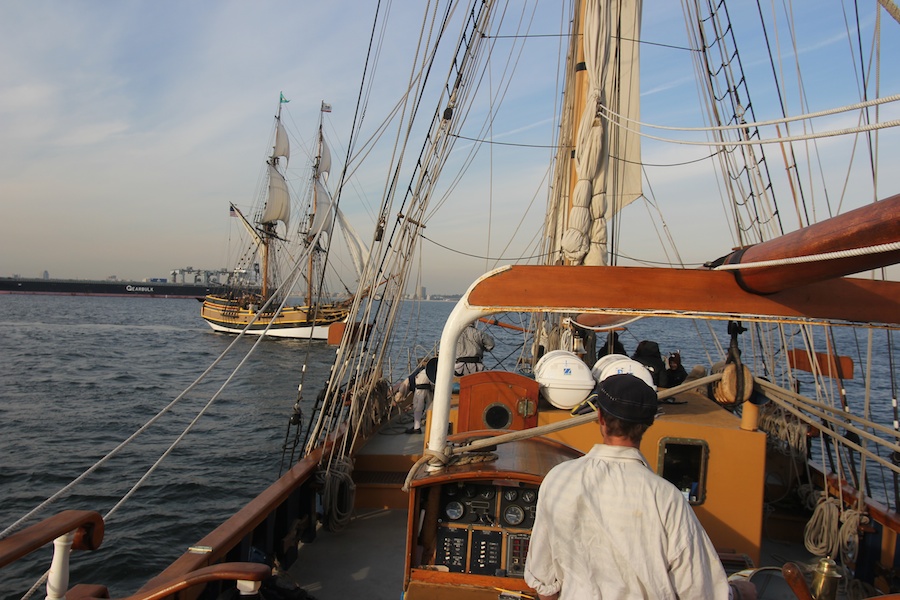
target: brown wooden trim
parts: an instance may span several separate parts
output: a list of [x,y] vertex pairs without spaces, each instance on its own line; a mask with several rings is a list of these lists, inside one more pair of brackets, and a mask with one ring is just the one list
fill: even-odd
[[486,469],[485,466],[491,463],[477,463],[459,467],[449,467],[458,469],[454,472],[449,474],[446,470],[414,479],[409,486],[413,488],[425,486],[437,485],[459,480],[474,481],[514,480],[518,482],[536,485],[540,484],[544,476],[514,471],[505,471]]
[[[870,517],[887,528],[900,534],[900,515],[881,503],[869,497],[865,497],[864,502],[865,510]],[[844,479],[839,480],[834,473],[826,475],[828,486],[832,493],[841,493],[844,504],[851,507],[857,507],[860,494],[858,490]],[[816,473],[821,476],[821,471],[813,465]]]
[[147,591],[141,591],[123,600],[160,600],[188,588],[214,581],[230,580],[239,581],[253,581],[260,582],[271,576],[271,568],[267,565],[259,563],[239,562],[223,563],[198,569]]
[[187,552],[173,562],[162,572],[141,587],[139,591],[149,590],[165,582],[175,580],[202,567],[214,564],[221,560],[261,523],[297,489],[314,474],[321,459],[330,453],[338,440],[343,439],[344,430],[341,430],[321,446],[299,461],[284,475],[221,525],[198,542],[197,546],[209,547],[210,551],[202,554]]
[[[853,379],[854,375],[854,367],[853,358],[846,356],[828,355],[827,353],[819,352],[815,352],[814,357],[817,367],[817,372],[821,375],[844,380]],[[788,349],[787,354],[789,362],[792,368],[799,369],[808,372],[812,372],[812,365],[809,355],[806,351],[797,349]]]
[[100,547],[104,536],[104,522],[100,514],[94,511],[74,510],[66,510],[0,540],[0,568],[10,564],[53,541],[57,538],[75,530],[75,537],[72,548],[76,550],[95,550]]
[[419,534],[418,527],[418,520],[419,516],[418,507],[418,493],[414,491],[408,494],[409,501],[407,515],[406,542],[406,549],[404,561],[404,570],[403,589],[406,590],[410,581],[409,576],[412,564],[412,553],[417,549],[417,539]]
[[842,278],[808,285],[764,296],[752,294],[741,289],[731,274],[723,271],[689,270],[631,267],[557,266],[513,266],[493,273],[474,285],[468,296],[469,305],[478,307],[525,311],[542,310],[551,307],[567,312],[604,312],[614,314],[660,316],[706,316],[723,319],[740,318],[744,320],[839,320],[851,322],[900,325],[900,282]]
[[416,581],[439,584],[469,585],[478,587],[493,588],[498,587],[508,590],[535,593],[522,579],[510,577],[502,577],[464,573],[455,573],[426,569],[412,568],[410,574],[410,581]]

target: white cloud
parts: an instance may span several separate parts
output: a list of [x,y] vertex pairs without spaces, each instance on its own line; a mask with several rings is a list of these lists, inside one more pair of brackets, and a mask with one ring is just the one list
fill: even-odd
[[[302,3],[225,1],[96,3],[84,0],[61,2],[0,2],[0,143],[0,256],[0,275],[37,275],[45,269],[57,277],[159,277],[178,267],[217,268],[225,266],[229,231],[228,202],[249,206],[256,188],[279,93],[289,98],[287,122],[299,141],[311,139],[322,99],[334,105],[325,130],[336,139],[335,157],[344,157],[351,120],[360,117],[367,136],[409,83],[409,62],[420,24],[409,16],[385,31],[385,45],[368,58],[377,67],[380,83],[364,90],[368,108],[363,116],[354,114],[375,5],[354,2]],[[517,68],[527,81],[509,88],[487,134],[479,133],[489,107],[480,105],[460,135],[488,137],[505,145],[484,146],[429,225],[425,235],[456,250],[486,257],[528,251],[543,217],[546,167],[554,152],[548,148],[516,148],[507,144],[547,145],[554,143],[555,51],[562,40],[547,37],[530,39]],[[727,228],[704,225],[722,221],[717,203],[699,213],[700,203],[718,195],[709,161],[669,168],[647,167],[676,240],[686,243],[690,254],[707,259],[730,242]],[[697,125],[695,90],[682,68],[690,65],[688,52],[645,48],[644,118],[653,123]],[[385,167],[393,151],[393,130],[367,159],[341,203],[363,237],[390,176]],[[835,89],[824,54],[847,48],[822,22],[821,9],[814,23],[827,39],[799,45],[801,61],[819,77],[803,82],[811,110],[848,102],[860,94],[852,85]],[[460,292],[487,262],[425,244],[428,267],[424,284],[435,292]],[[681,9],[666,5],[652,11],[645,7],[644,39],[675,44],[684,29],[671,26]],[[818,141],[828,184],[839,189],[850,151],[846,139]],[[645,144],[645,158],[649,163],[675,164],[708,154],[708,150]],[[629,253],[658,245],[652,228],[627,225]],[[763,102],[763,94],[754,97],[757,119],[778,116],[778,103]],[[531,33],[551,33],[558,6],[534,22]],[[897,149],[897,133],[883,131],[881,162]],[[896,72],[882,72],[882,94],[900,92]],[[882,197],[899,188],[896,174],[883,168]],[[818,130],[855,123],[853,115],[823,120]],[[506,65],[499,65],[479,85],[497,87]],[[767,150],[770,170],[784,171],[779,149]],[[420,8],[417,1],[392,5],[396,18]],[[747,69],[768,68],[767,61],[742,53]],[[406,158],[413,161],[425,134],[416,131]],[[452,161],[466,157],[473,142],[459,140]],[[442,175],[443,190],[452,184],[456,161]],[[850,193],[865,196],[865,182],[854,179]],[[299,167],[305,158],[299,144],[291,162]],[[898,48],[895,40],[885,39],[885,57]],[[431,75],[443,78],[448,68],[442,63]],[[498,45],[496,57],[518,54]],[[854,163],[865,162],[861,139]],[[799,94],[795,85],[785,92],[789,99]],[[531,211],[523,223],[519,214],[531,204]],[[430,113],[435,103],[428,101],[421,110]]]

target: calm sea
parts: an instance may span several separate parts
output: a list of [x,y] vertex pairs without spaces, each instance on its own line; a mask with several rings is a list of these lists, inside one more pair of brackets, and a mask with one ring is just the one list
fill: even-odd
[[[175,399],[236,339],[212,332],[200,318],[197,300],[58,296],[0,295],[0,506],[0,531],[5,529],[89,468]],[[321,342],[265,339],[193,429],[137,492],[110,517],[100,551],[72,554],[72,581],[108,584],[113,596],[126,596],[246,503],[278,476],[287,425],[301,379],[301,364],[308,363],[304,387],[304,417],[326,379],[335,350]],[[257,340],[243,338],[206,380],[129,446],[35,518],[43,518],[69,508],[97,510],[104,516],[170,446],[221,386]],[[0,598],[20,598],[49,565],[51,551],[49,547],[33,554],[34,558],[3,569]],[[446,315],[453,305],[429,302]]]
[[[170,403],[216,360],[236,338],[213,333],[200,318],[198,301],[167,299],[0,295],[0,531],[7,527],[83,473]],[[72,581],[107,584],[113,596],[127,596],[246,503],[278,476],[288,421],[301,379],[301,365],[307,363],[303,399],[305,417],[327,376],[335,350],[321,342],[264,340],[193,429],[136,493],[107,520],[105,540],[99,552],[73,554]],[[257,341],[243,338],[206,380],[129,446],[30,522],[69,508],[97,510],[104,516],[182,433]],[[620,337],[630,353],[641,339],[657,339],[664,354],[680,349],[687,368],[716,356],[711,334],[701,325],[704,342],[698,342],[693,321],[630,324]],[[418,355],[432,349],[453,303],[425,302],[401,316],[401,326],[420,327]],[[3,571],[0,598],[19,598],[48,567],[51,553],[49,546]],[[484,360],[489,368],[515,369],[524,333],[492,326],[497,348]],[[889,425],[890,389],[882,382],[873,399]],[[729,343],[724,323],[718,323],[714,332],[723,346]]]

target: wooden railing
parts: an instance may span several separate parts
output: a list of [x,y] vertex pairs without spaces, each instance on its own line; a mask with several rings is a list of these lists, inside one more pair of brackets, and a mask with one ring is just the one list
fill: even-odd
[[[236,551],[241,548],[242,542],[252,537],[255,530],[270,521],[281,507],[304,486],[308,487],[321,459],[332,451],[336,440],[343,440],[344,431],[343,427],[337,434],[297,463],[284,475],[243,508],[197,543],[192,549],[183,554],[158,575],[142,587],[138,594],[151,590],[165,582],[179,579],[191,572],[220,561],[234,559]],[[281,541],[289,534],[273,524],[269,542]],[[310,526],[315,528],[315,497],[311,494],[310,499],[313,504],[308,508],[312,512]]]
[[12,563],[62,536],[74,532],[74,536],[71,548],[75,550],[96,550],[101,544],[104,534],[104,523],[100,514],[93,511],[67,510],[0,540],[0,568]]
[[69,584],[69,560],[72,550],[96,550],[102,542],[104,533],[104,522],[99,512],[68,510],[37,523],[0,541],[0,568],[10,564],[52,542],[54,546],[52,561],[46,576],[47,600],[64,599]]
[[141,591],[123,600],[160,600],[191,587],[215,581],[234,580],[238,582],[238,588],[243,592],[257,592],[261,582],[272,575],[271,569],[268,565],[257,563],[222,563],[190,572],[179,578],[146,591]]
[[[214,581],[229,580],[260,582],[271,574],[271,568],[265,564],[244,562],[248,543],[258,544],[260,536],[267,538],[265,552],[276,554],[283,552],[290,543],[287,539],[302,532],[288,531],[300,521],[314,533],[315,527],[315,493],[313,477],[323,456],[328,456],[338,442],[342,441],[346,430],[342,427],[324,444],[298,462],[284,475],[238,512],[209,534],[131,596],[127,600],[155,600],[173,596],[198,597],[196,586]],[[58,544],[51,568],[53,594],[48,579],[48,598],[62,598],[64,594],[70,599],[109,598],[105,586],[88,584],[76,585],[66,594],[68,586],[68,555],[71,550],[97,550],[103,540],[104,521],[98,512],[69,510],[58,514],[0,541],[0,569],[51,542]],[[179,593],[192,587],[196,588],[183,594]],[[52,574],[55,568],[59,575]]]
[[[66,594],[68,583],[68,560],[71,550],[97,550],[101,545],[104,535],[104,522],[100,514],[93,511],[67,510],[11,535],[0,541],[0,569],[53,542],[56,546],[48,579],[47,598],[109,598],[108,592],[104,585],[75,586],[73,594]],[[271,569],[268,565],[256,563],[223,563],[188,572],[182,576],[131,596],[127,600],[159,600],[191,587],[214,581],[229,580],[238,581],[238,588],[249,591],[257,591],[261,582],[271,575]]]

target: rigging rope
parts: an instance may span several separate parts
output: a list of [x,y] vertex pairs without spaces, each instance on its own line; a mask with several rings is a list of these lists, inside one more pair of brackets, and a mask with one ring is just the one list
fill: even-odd
[[[758,427],[767,433],[768,441],[781,443],[775,446],[785,454],[798,454],[805,460],[807,456],[807,446],[806,442],[809,426],[798,419],[792,417],[782,410],[775,411],[769,407],[760,412]],[[766,407],[773,406],[767,403]]]
[[[5,529],[0,534],[0,539],[5,538],[27,520],[40,512],[59,498],[120,452],[140,435],[171,410],[216,367],[237,344],[244,334],[240,333],[211,364],[207,369],[173,400],[132,434],[108,453],[96,462],[84,472]],[[257,341],[240,364],[234,370],[228,380],[228,382],[256,348],[259,342]],[[216,396],[222,391],[221,387]]]
[[345,457],[332,462],[327,469],[318,470],[316,476],[318,484],[323,485],[322,499],[327,529],[333,532],[341,530],[350,522],[353,511],[356,487],[352,478],[353,460]]
[[[800,120],[808,120],[816,118],[870,107],[893,102],[900,101],[900,93],[889,96],[883,97],[844,106],[800,115],[790,116],[765,121],[747,122],[731,125],[700,127],[681,127],[656,125],[629,118],[621,115],[604,105],[599,105],[600,111],[614,117],[618,120],[628,122],[641,127],[673,131],[695,131],[699,132],[720,131],[743,131],[749,128],[756,128],[787,123]],[[607,116],[607,122],[614,122]]]
[[[523,430],[513,431],[494,436],[473,440],[461,446],[448,445],[440,452],[426,448],[422,456],[411,468],[402,487],[403,491],[409,491],[409,486],[420,468],[428,463],[445,466],[456,460],[465,453],[484,451],[489,448],[501,444],[546,435],[595,421],[598,417],[594,411],[556,422]],[[722,373],[717,373],[684,383],[678,386],[658,391],[658,400],[662,400],[696,388],[700,388],[722,379]]]
[[818,501],[812,516],[806,526],[804,532],[804,543],[807,550],[817,556],[837,557],[840,550],[840,541],[838,536],[840,516],[840,501],[836,498],[830,497],[824,492],[820,492]]
[[852,249],[793,257],[746,263],[728,264],[717,266],[712,270],[738,270],[807,263],[821,261],[834,260],[867,255],[891,252],[900,250],[900,242],[892,242],[884,244]]
[[21,600],[29,600],[37,591],[49,578],[50,570],[48,569],[32,586],[22,597]]
[[841,560],[843,564],[854,564],[858,556],[859,546],[859,531],[860,525],[868,523],[869,518],[856,509],[846,509],[841,516],[841,525],[838,534],[838,541],[840,549]]
[[571,318],[571,322],[580,328],[592,331],[606,331],[612,329],[623,327],[640,320],[644,318],[642,315],[638,317],[634,317],[622,322],[617,322],[613,324],[600,326],[589,326],[578,322],[575,318]]
[[900,120],[894,120],[873,124],[827,131],[812,134],[748,140],[712,141],[714,140],[698,141],[680,140],[651,135],[644,133],[639,130],[626,127],[607,118],[607,122],[617,127],[645,138],[668,143],[693,146],[710,146],[728,148],[735,146],[752,146],[770,144],[781,144],[789,142],[819,139],[880,130],[900,126]]

